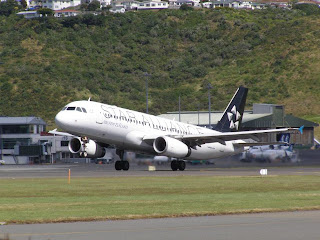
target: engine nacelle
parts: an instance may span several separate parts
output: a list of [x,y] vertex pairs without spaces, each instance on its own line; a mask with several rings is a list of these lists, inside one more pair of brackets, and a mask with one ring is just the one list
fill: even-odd
[[68,146],[71,153],[84,153],[85,156],[91,158],[100,158],[104,156],[105,154],[105,148],[100,146],[100,145],[92,140],[89,140],[88,143],[83,144],[85,143],[79,138],[75,138],[71,139]]
[[162,136],[155,139],[153,145],[154,150],[159,154],[177,158],[184,158],[190,156],[191,152],[191,150],[187,145],[180,141],[176,139],[170,137],[164,136]]

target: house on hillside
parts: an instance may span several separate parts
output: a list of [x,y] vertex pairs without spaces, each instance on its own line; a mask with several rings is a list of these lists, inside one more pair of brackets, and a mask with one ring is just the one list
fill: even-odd
[[161,9],[167,9],[168,7],[168,2],[161,1],[157,1],[156,0],[152,1],[146,1],[140,2],[137,6],[137,10],[144,10]]
[[212,4],[212,8],[216,8],[227,7],[231,8],[232,7],[232,3],[235,1],[231,0],[224,0],[222,1],[213,1]]
[[253,2],[252,2],[251,6],[252,4],[252,8],[253,10],[258,9],[265,9],[267,5],[263,3]]
[[244,1],[234,1],[231,3],[231,7],[237,9],[252,9],[252,2]]
[[189,6],[197,7],[201,6],[200,1],[201,0],[169,0],[169,8],[179,8],[182,6],[180,5],[187,4]]
[[202,5],[205,8],[225,8],[244,9],[264,9],[266,6],[266,4],[262,3],[253,2],[243,1],[225,0],[219,0],[217,1],[203,2]]
[[42,2],[42,7],[44,8],[48,8],[54,10],[59,10],[71,7],[73,7],[77,6],[81,4],[81,0],[43,0],[39,0],[39,2]]
[[63,9],[61,10],[55,10],[54,12],[54,16],[57,17],[65,17],[76,16],[80,14],[82,12],[71,9]]
[[114,13],[125,13],[126,10],[123,5],[115,5],[117,6],[114,6],[108,10],[111,12]]
[[112,12],[116,12],[116,9],[120,9],[122,8],[126,10],[126,11],[135,10],[143,10],[162,9],[167,9],[169,5],[168,6],[168,2],[163,1],[159,0],[143,1],[142,2],[136,1],[132,1],[129,0],[125,1],[113,1],[111,7],[112,5],[112,9],[109,10]]
[[22,16],[27,19],[37,18],[41,16],[40,15],[37,11],[20,11],[22,12],[18,12],[17,15]]
[[[114,1],[110,0],[95,0],[96,1],[100,2],[100,6],[101,8],[104,7],[112,5],[112,2]],[[81,0],[81,3],[89,4],[90,3],[93,1],[95,1],[93,0]]]

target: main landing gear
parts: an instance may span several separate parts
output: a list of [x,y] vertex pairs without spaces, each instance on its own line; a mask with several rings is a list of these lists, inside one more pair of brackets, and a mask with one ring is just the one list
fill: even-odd
[[120,150],[118,149],[117,148],[116,153],[120,158],[121,159],[120,161],[116,161],[115,164],[115,169],[118,171],[122,170],[127,171],[128,171],[130,166],[128,161],[123,160],[124,158],[124,150]]
[[171,163],[171,167],[172,171],[178,171],[176,170],[184,171],[186,166],[186,165],[185,161],[181,160],[172,160]]

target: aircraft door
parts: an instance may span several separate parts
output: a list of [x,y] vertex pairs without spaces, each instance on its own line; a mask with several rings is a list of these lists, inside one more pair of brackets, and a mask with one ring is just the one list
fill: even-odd
[[97,110],[96,113],[96,123],[101,124],[103,123],[103,116],[101,111],[99,110]]

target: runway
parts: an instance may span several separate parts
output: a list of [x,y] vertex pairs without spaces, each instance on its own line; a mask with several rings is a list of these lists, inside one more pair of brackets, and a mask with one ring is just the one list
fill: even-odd
[[0,178],[46,178],[51,177],[56,178],[67,177],[70,168],[72,178],[73,177],[111,177],[134,176],[173,176],[186,175],[199,176],[203,175],[210,176],[256,176],[260,175],[260,169],[264,168],[268,169],[268,175],[320,175],[320,166],[307,167],[301,166],[289,166],[273,167],[265,165],[250,167],[218,168],[213,165],[203,165],[197,166],[187,165],[186,171],[172,171],[168,165],[155,166],[157,171],[148,171],[148,166],[145,165],[141,166],[132,164],[129,171],[116,171],[114,168],[114,164],[107,164],[103,165],[95,164],[63,164],[59,165],[4,165],[0,166]]
[[123,240],[127,239],[134,240],[156,240],[173,239],[177,240],[196,239],[207,240],[205,239],[226,240],[234,239],[241,240],[266,240],[275,239],[279,240],[283,239],[298,240],[306,239],[311,240],[319,240],[320,211],[303,211],[301,212],[267,213],[256,214],[234,215],[200,217],[153,219],[139,220],[111,221],[44,224],[16,225],[0,226],[0,235],[9,234],[10,239],[21,240],[67,240],[85,240],[92,239],[99,240],[112,239]]
[[136,162],[130,163],[130,167],[129,171],[115,171],[114,167],[114,163],[110,164],[83,164],[75,163],[71,164],[21,165],[0,165],[0,178],[40,178],[55,177],[53,178],[67,177],[70,168],[72,177],[110,177],[133,176],[166,176],[189,175],[230,176],[255,176],[260,174],[260,168],[268,169],[268,175],[320,175],[320,150],[311,151],[299,151],[300,161],[295,163],[283,163],[279,162],[273,163],[242,163],[239,161],[239,157],[235,156],[222,159],[215,159],[213,164],[205,165],[207,164],[195,165],[187,164],[185,171],[172,171],[169,163],[161,165],[153,164],[157,171],[148,171],[148,165],[140,165]]

